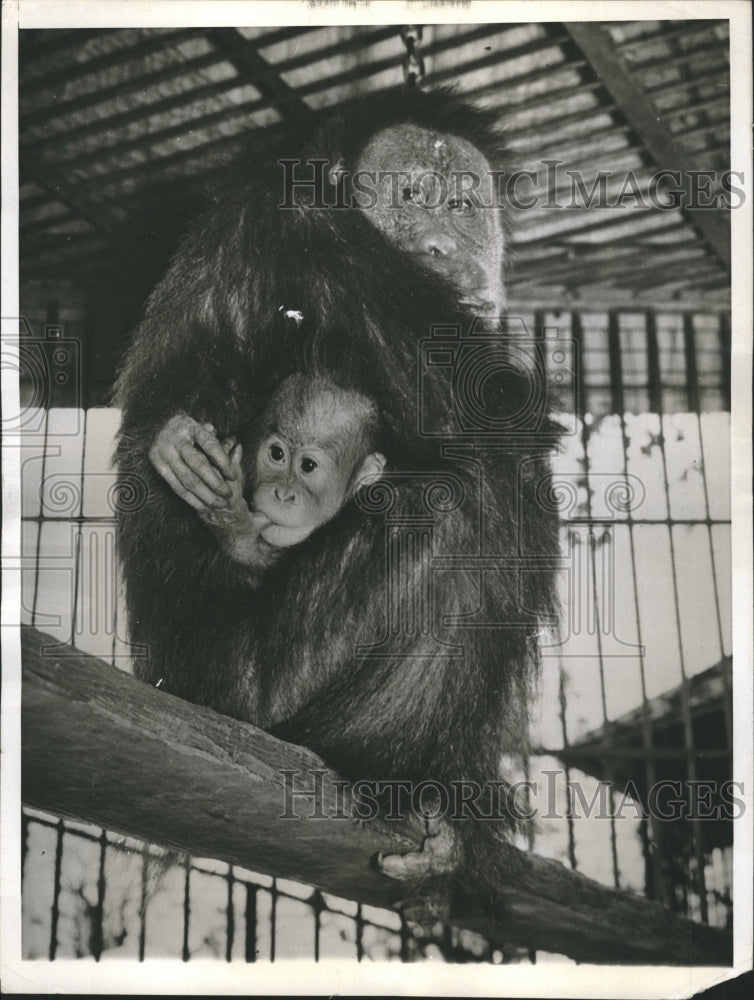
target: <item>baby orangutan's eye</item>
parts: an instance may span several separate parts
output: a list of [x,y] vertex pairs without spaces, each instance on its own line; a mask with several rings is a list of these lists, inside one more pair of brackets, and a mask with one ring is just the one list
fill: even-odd
[[306,474],[312,473],[318,466],[317,462],[311,458],[307,457],[301,460],[300,467],[302,472]]
[[285,450],[278,444],[271,444],[268,451],[271,460],[276,463],[281,463],[285,458]]

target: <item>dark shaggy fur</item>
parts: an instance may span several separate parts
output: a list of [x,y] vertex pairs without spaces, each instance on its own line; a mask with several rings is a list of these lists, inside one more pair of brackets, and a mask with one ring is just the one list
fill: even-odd
[[[449,288],[382,237],[360,212],[309,208],[305,197],[295,210],[280,211],[281,173],[274,154],[266,163],[244,164],[184,242],[164,279],[152,295],[120,375],[117,394],[124,416],[116,455],[121,474],[137,474],[149,482],[149,501],[141,510],[120,516],[120,540],[132,641],[147,645],[148,657],[136,662],[137,675],[169,692],[270,729],[287,740],[309,746],[346,777],[414,780],[497,779],[502,751],[525,752],[529,690],[537,669],[537,622],[554,611],[552,564],[528,573],[511,564],[493,572],[445,569],[433,575],[436,635],[463,648],[462,656],[440,658],[424,635],[401,635],[388,658],[358,657],[355,646],[380,640],[386,626],[386,528],[384,515],[370,515],[351,502],[336,519],[280,558],[257,589],[241,567],[229,563],[191,509],[175,496],[151,468],[147,453],[159,428],[178,410],[214,423],[220,435],[237,434],[288,372],[323,370],[378,401],[390,469],[424,472],[416,486],[397,479],[395,514],[425,514],[421,492],[434,473],[453,472],[465,486],[466,498],[456,511],[434,515],[434,550],[440,555],[540,556],[554,564],[558,547],[556,518],[534,497],[538,482],[547,475],[554,428],[543,419],[525,449],[513,442],[453,458],[418,432],[418,341],[429,336],[432,323],[470,325]],[[352,166],[363,143],[382,126],[408,120],[470,139],[496,165],[500,147],[489,115],[471,111],[448,95],[399,93],[359,103],[335,121],[280,145],[279,155],[324,158]],[[489,850],[484,837],[465,835],[467,867],[479,882]],[[516,411],[528,390],[526,377],[512,370],[501,392],[501,407]],[[472,628],[442,625],[441,617],[479,608],[481,620],[514,627]],[[429,405],[440,421],[453,409],[448,389],[440,383],[431,386]],[[280,307],[303,312],[302,325],[285,319]]]

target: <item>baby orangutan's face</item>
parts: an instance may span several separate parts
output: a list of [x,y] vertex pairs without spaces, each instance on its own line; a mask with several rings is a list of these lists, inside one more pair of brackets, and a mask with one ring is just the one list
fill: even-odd
[[289,527],[307,527],[311,531],[333,517],[344,503],[353,470],[338,462],[336,454],[325,445],[315,442],[295,443],[284,433],[280,432],[272,435],[263,442],[257,454],[256,473],[257,484],[253,500],[255,509],[269,518],[272,522]]
[[255,484],[252,506],[274,524],[295,531],[285,533],[285,537],[300,541],[317,528],[333,518],[366,476],[379,475],[386,460],[375,453],[365,454],[364,435],[359,412],[348,400],[352,394],[322,390],[313,395],[309,386],[306,397],[294,406],[289,393],[279,393],[268,429],[256,453]]

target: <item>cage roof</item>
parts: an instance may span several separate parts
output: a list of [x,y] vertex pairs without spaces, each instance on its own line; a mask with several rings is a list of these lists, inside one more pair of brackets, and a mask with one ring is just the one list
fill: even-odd
[[[724,20],[595,23],[465,24],[424,25],[420,43],[427,84],[452,84],[469,99],[499,112],[516,163],[538,174],[525,193],[539,196],[535,207],[511,209],[514,251],[509,286],[513,300],[557,305],[690,303],[726,307],[729,299],[730,240],[727,213],[720,210],[655,207],[648,195],[652,176],[661,168],[679,170],[687,183],[689,170],[711,172],[699,183],[703,201],[718,198],[730,157],[728,26]],[[19,36],[21,277],[95,277],[110,253],[138,240],[131,221],[137,209],[159,204],[179,187],[199,185],[255,133],[264,139],[292,117],[317,115],[353,97],[391,87],[402,80],[406,50],[398,25],[256,28],[142,28],[79,30],[25,30]],[[608,202],[624,201],[610,208],[584,203],[600,172],[608,172]],[[555,176],[545,164],[557,160],[560,165]]]

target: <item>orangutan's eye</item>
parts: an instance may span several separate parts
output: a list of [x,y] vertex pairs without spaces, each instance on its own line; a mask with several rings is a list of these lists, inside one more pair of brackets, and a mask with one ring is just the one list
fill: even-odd
[[448,200],[447,205],[449,210],[457,214],[469,215],[473,213],[474,207],[471,201],[467,196],[462,198],[452,198]]

